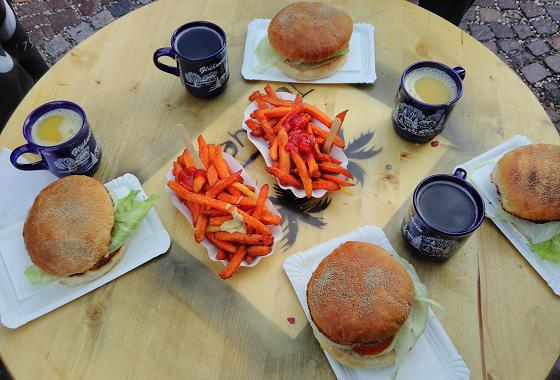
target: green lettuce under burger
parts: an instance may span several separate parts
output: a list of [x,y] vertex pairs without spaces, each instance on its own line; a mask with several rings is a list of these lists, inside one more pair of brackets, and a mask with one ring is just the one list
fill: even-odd
[[34,284],[46,283],[58,280],[65,285],[77,285],[94,280],[109,271],[120,259],[124,253],[126,243],[150,210],[158,197],[153,195],[143,200],[136,199],[140,191],[134,189],[122,199],[112,198],[104,186],[94,179],[83,176],[68,176],[54,182],[41,191],[37,197],[30,211],[24,227],[24,240],[33,265],[29,266],[24,273],[29,281]]

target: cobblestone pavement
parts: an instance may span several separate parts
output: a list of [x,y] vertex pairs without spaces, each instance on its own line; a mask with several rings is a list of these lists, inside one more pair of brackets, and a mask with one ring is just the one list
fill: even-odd
[[[465,16],[460,26],[496,54],[520,76],[536,95],[560,133],[560,33],[560,0],[476,0]],[[37,46],[47,62],[52,65],[66,52],[99,29],[116,19],[154,0],[15,0],[14,5],[17,14],[24,27],[28,32],[33,43]]]
[[475,0],[474,4],[465,15],[460,27],[469,33],[496,54],[517,73],[530,88],[537,97],[560,133],[560,36],[559,32],[560,20],[560,1],[544,0],[533,1],[511,0]]

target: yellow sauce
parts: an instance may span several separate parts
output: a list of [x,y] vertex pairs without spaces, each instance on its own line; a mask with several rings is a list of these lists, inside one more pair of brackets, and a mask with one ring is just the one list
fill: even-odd
[[231,233],[236,232],[247,233],[247,229],[244,220],[243,216],[238,213],[237,207],[233,208],[232,216],[233,218],[221,224],[220,229],[222,231]]

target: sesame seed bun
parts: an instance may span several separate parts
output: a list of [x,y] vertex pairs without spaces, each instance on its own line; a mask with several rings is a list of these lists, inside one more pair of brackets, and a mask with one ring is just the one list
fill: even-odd
[[348,46],[353,28],[352,19],[344,12],[329,5],[317,2],[297,2],[289,5],[280,10],[272,19],[268,28],[268,36],[271,46],[284,57],[292,61],[311,62],[318,62],[326,60],[332,57],[339,51]]
[[319,334],[316,335],[323,348],[332,354],[339,361],[348,366],[359,367],[365,366],[376,367],[393,364],[395,355],[394,350],[379,356],[362,355],[352,351],[351,347],[379,343],[393,336],[399,330],[410,314],[414,296],[414,284],[409,275],[399,262],[379,246],[368,243],[351,241],[341,245],[322,261],[312,275],[307,287],[307,300],[311,319]]
[[93,268],[102,260],[107,261],[112,230],[114,225],[114,216],[112,199],[104,186],[96,180],[86,176],[75,175],[62,178],[52,183],[42,190],[36,198],[31,208],[24,226],[23,233],[25,244],[32,262],[44,271],[54,276],[63,277],[74,275],[85,272]]
[[519,218],[534,222],[560,221],[560,146],[548,144],[531,144],[514,149],[505,154],[498,162],[491,176],[492,181],[496,186],[500,196],[500,201],[504,210]]

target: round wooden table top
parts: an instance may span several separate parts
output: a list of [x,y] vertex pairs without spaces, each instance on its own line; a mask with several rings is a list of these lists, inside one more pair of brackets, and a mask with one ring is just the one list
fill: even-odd
[[[197,0],[160,0],[144,7],[102,29],[66,55],[38,83],[19,106],[0,137],[0,145],[12,149],[24,142],[20,129],[25,118],[37,105],[56,99],[69,99],[83,106],[103,150],[103,160],[96,177],[103,182],[128,172],[138,175],[148,193],[162,194],[155,208],[174,241],[169,252],[85,296],[15,330],[0,328],[0,354],[10,372],[18,379],[49,377],[70,378],[331,378],[335,377],[313,334],[281,265],[291,255],[367,224],[382,226],[397,251],[414,265],[429,290],[430,296],[444,305],[448,315],[441,322],[475,379],[544,379],[560,351],[560,299],[488,219],[454,257],[440,265],[415,259],[405,248],[398,227],[416,184],[430,173],[445,172],[519,133],[537,142],[559,142],[558,135],[541,106],[517,75],[481,44],[446,21],[403,0],[354,1],[345,8],[355,22],[374,24],[377,80],[374,85],[294,85],[272,83],[306,94],[305,100],[333,115],[336,110],[351,109],[344,127],[348,155],[359,181],[352,196],[343,193],[329,194],[326,201],[295,202],[284,193],[272,194],[284,216],[286,231],[283,247],[251,269],[242,269],[231,281],[222,281],[216,274],[224,266],[210,261],[204,248],[194,242],[192,228],[173,206],[165,192],[165,174],[183,146],[175,133],[174,124],[182,123],[211,143],[220,143],[242,163],[256,182],[274,182],[263,169],[265,163],[240,129],[248,95],[265,83],[244,81],[240,73],[247,25],[254,18],[271,18],[285,2]],[[397,136],[391,124],[391,112],[400,74],[407,65],[420,60],[435,60],[467,69],[463,96],[456,106],[437,147],[407,143]],[[155,69],[151,55],[158,47],[169,46],[171,33],[181,24],[200,19],[215,22],[227,32],[231,76],[226,91],[213,101],[202,100],[188,95],[177,78]],[[287,317],[295,317],[294,325],[287,322]]]

